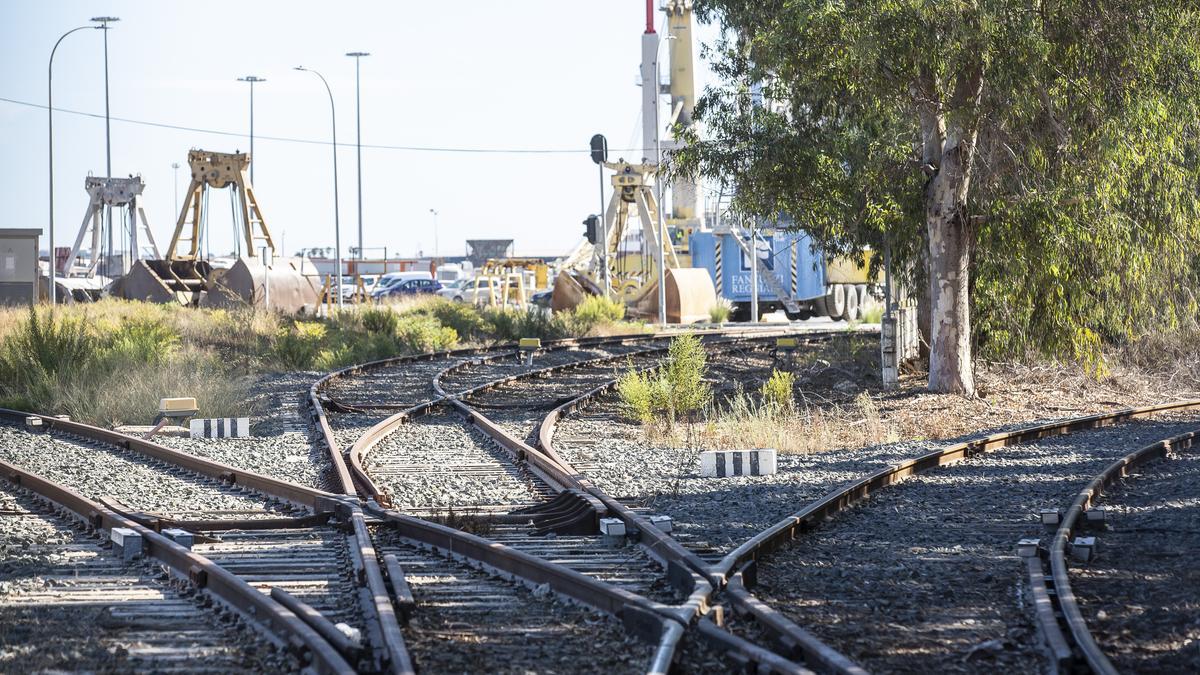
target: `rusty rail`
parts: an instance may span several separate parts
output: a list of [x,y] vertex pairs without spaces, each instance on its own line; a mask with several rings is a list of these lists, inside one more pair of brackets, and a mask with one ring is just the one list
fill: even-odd
[[92,528],[110,530],[114,527],[124,527],[138,532],[142,537],[146,554],[157,559],[197,587],[205,590],[261,625],[301,658],[302,662],[322,673],[355,673],[335,647],[294,613],[204,556],[198,555],[169,539],[63,486],[0,460],[0,473],[13,484],[31,491],[74,514]]
[[[1071,586],[1066,558],[1066,547],[1082,516],[1107,487],[1125,477],[1133,469],[1153,460],[1167,456],[1170,452],[1192,447],[1200,441],[1200,430],[1182,434],[1148,445],[1115,461],[1087,484],[1078,494],[1063,516],[1051,542],[1048,554],[1055,597],[1074,650],[1067,644],[1054,611],[1036,611],[1035,615],[1057,667],[1063,672],[1070,672],[1078,656],[1095,675],[1117,675],[1117,671],[1093,637],[1081,612]],[[1035,597],[1046,594],[1044,569],[1035,555],[1030,560],[1028,570]]]

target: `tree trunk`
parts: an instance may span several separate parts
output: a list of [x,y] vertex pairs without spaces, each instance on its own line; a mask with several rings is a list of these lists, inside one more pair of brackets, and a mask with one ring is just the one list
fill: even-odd
[[933,391],[947,393],[974,394],[974,384],[971,363],[970,322],[968,287],[971,243],[969,225],[964,209],[969,173],[964,161],[964,147],[957,142],[958,135],[948,134],[946,146],[937,175],[930,182],[925,193],[925,211],[929,250],[928,270],[931,307],[931,341],[929,363],[929,388]]

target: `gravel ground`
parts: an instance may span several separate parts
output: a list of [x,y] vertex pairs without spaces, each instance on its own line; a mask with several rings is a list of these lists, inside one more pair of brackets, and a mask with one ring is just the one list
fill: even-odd
[[1100,544],[1099,556],[1089,563],[1073,563],[1072,586],[1094,637],[1119,671],[1149,673],[1200,673],[1200,570],[1194,562],[1200,547],[1200,448],[1184,450],[1177,459],[1160,460],[1145,466],[1109,491],[1098,503],[1108,507],[1108,530],[1095,533]]
[[391,494],[397,505],[406,508],[440,508],[488,505],[526,505],[538,501],[547,494],[535,478],[514,466],[507,458],[484,434],[455,414],[441,413],[423,416],[399,426],[368,454],[364,467],[380,487]]
[[299,666],[244,624],[218,620],[215,614],[196,605],[191,588],[168,578],[151,564],[121,562],[99,538],[68,525],[69,521],[48,512],[39,501],[1,483],[0,494],[0,672],[295,672]]
[[202,512],[251,510],[268,512],[274,516],[288,515],[263,498],[232,488],[213,479],[181,470],[155,467],[148,459],[115,446],[86,444],[80,439],[57,433],[29,433],[10,425],[2,425],[0,429],[0,458],[70,488],[88,497],[111,496],[131,508],[186,518]]
[[1034,672],[1046,669],[1024,595],[1023,568],[1014,552],[1017,539],[1041,533],[1037,510],[1062,505],[1111,460],[1146,444],[1195,427],[1195,418],[1174,421],[1134,422],[1114,428],[1089,431],[996,451],[919,475],[887,490],[800,540],[760,561],[757,595],[872,672]]
[[245,470],[319,489],[329,489],[332,484],[332,466],[324,445],[315,442],[309,428],[307,398],[308,390],[320,374],[311,372],[291,372],[261,376],[254,388],[254,395],[245,405],[251,420],[251,437],[243,439],[196,439],[161,436],[153,439],[158,443],[171,448],[230,465]]

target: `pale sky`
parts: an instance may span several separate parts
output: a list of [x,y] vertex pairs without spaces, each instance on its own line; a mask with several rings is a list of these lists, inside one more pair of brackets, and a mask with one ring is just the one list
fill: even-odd
[[[614,157],[640,158],[640,127],[638,72],[644,5],[640,0],[461,0],[456,2],[166,1],[0,0],[0,197],[6,208],[0,227],[45,227],[48,219],[47,118],[46,103],[47,60],[57,36],[99,14],[121,17],[108,34],[113,175],[141,174],[146,183],[145,208],[159,246],[165,249],[176,219],[172,162],[179,162],[179,191],[187,187],[187,150],[249,151],[249,92],[238,76],[255,75],[269,80],[255,87],[255,184],[269,228],[290,254],[305,246],[333,246],[332,154],[328,146],[268,139],[330,140],[329,99],[318,77],[291,69],[299,64],[319,71],[330,81],[337,112],[339,192],[343,251],[357,244],[354,61],[345,52],[371,52],[362,62],[362,141],[364,145],[507,150],[578,150],[552,153],[474,153],[362,148],[364,245],[409,255],[434,252],[432,208],[437,209],[440,254],[463,254],[467,238],[514,238],[518,255],[564,253],[581,238],[583,217],[598,210],[598,175],[585,150],[592,133],[605,133]],[[89,29],[72,34],[60,45],[54,64],[55,148],[56,245],[70,245],[86,209],[85,175],[105,173],[103,33]],[[214,193],[210,205],[213,251],[229,251],[232,240],[227,197]],[[115,118],[225,132],[215,134],[135,124]],[[716,30],[697,26],[700,40],[713,40]],[[698,89],[712,78],[698,63]]]

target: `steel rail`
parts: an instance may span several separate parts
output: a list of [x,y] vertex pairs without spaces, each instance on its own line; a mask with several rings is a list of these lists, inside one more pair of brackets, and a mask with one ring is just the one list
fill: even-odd
[[295,614],[267,595],[258,591],[237,576],[203,556],[196,554],[168,538],[93,501],[57,483],[0,460],[0,474],[14,485],[31,491],[75,515],[93,529],[111,531],[115,526],[135,530],[142,538],[146,554],[168,566],[173,572],[246,616],[299,656],[303,662],[322,673],[351,673],[355,672],[334,646]]
[[332,493],[281,480],[168,448],[148,440],[124,434],[119,432],[56,417],[0,408],[0,418],[22,422],[30,418],[38,418],[44,430],[56,430],[119,447],[186,470],[254,490],[297,506],[307,507],[315,513],[334,511],[345,502],[344,498]]
[[[1093,479],[1079,492],[1062,518],[1049,547],[1049,559],[1055,596],[1070,637],[1086,665],[1095,675],[1117,675],[1118,671],[1104,653],[1089,629],[1080,609],[1071,585],[1066,558],[1067,545],[1082,517],[1096,499],[1103,494],[1105,488],[1127,476],[1130,471],[1150,461],[1168,456],[1171,452],[1191,447],[1200,442],[1200,429],[1172,437],[1146,446],[1115,461]],[[1065,672],[1070,670],[1075,655],[1073,650],[1063,650],[1051,643],[1057,666]],[[1036,613],[1043,634],[1051,634],[1058,629],[1058,622],[1052,611]],[[1035,589],[1040,581],[1044,592],[1044,573],[1039,565],[1034,575],[1033,557],[1030,564],[1030,577]]]

